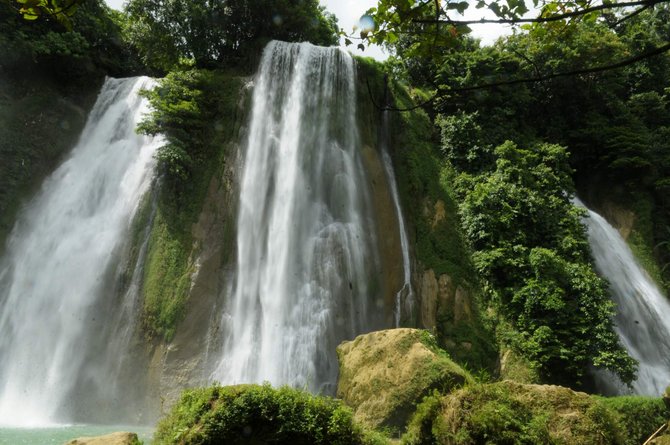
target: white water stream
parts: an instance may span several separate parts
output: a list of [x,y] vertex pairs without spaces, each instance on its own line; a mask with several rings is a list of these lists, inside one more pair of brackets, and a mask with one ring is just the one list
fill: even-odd
[[[588,209],[589,216],[583,220],[588,228],[589,239],[597,270],[610,284],[611,295],[617,306],[616,329],[623,344],[633,358],[639,361],[638,379],[633,383],[633,392],[637,394],[659,396],[670,383],[670,304],[637,261],[619,232],[597,213]],[[601,389],[606,393],[614,394],[627,392],[625,386],[609,373],[598,373],[596,376]],[[576,205],[584,207],[582,203],[577,200]]]
[[[113,400],[103,398],[95,400],[97,391],[113,386],[113,373],[101,369],[108,365],[118,366],[122,357],[110,357],[109,353],[123,349],[119,342],[126,341],[132,320],[119,311],[133,312],[133,302],[122,300],[135,297],[133,292],[119,291],[114,281],[117,276],[123,242],[141,198],[149,188],[153,173],[153,155],[159,140],[136,135],[135,128],[141,116],[147,109],[147,101],[138,96],[138,91],[151,85],[149,78],[107,79],[90,115],[80,140],[69,156],[44,183],[41,190],[19,217],[9,238],[5,255],[0,261],[0,424],[15,426],[42,426],[71,420],[79,414],[105,409]],[[115,318],[118,322],[125,332],[119,332],[114,326]]]
[[237,231],[237,269],[234,288],[222,321],[224,344],[220,362],[212,377],[226,384],[268,381],[274,385],[287,384],[317,392],[333,393],[338,370],[335,348],[341,342],[371,328],[375,317],[383,319],[383,303],[380,296],[379,267],[369,193],[359,149],[356,110],[355,69],[353,58],[340,49],[271,41],[264,51],[254,90],[251,119],[242,174]]
[[388,149],[389,115],[389,111],[384,111],[382,117],[382,128],[381,149],[382,159],[397,217],[403,263],[403,286],[396,294],[396,298],[394,312],[394,319],[395,327],[400,327],[404,318],[411,318],[414,307],[414,292],[411,283],[411,268],[408,239],[398,191],[396,179],[392,162]]

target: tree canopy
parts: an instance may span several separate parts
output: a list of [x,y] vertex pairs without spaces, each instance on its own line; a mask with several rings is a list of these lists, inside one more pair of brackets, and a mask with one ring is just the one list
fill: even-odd
[[197,67],[208,67],[255,62],[257,55],[265,44],[272,39],[291,41],[308,41],[315,44],[329,46],[337,43],[337,19],[320,6],[318,0],[242,0],[213,2],[205,0],[130,0],[125,8],[128,19],[126,32],[130,42],[138,50],[147,66],[165,71],[178,64],[181,59],[192,59]]

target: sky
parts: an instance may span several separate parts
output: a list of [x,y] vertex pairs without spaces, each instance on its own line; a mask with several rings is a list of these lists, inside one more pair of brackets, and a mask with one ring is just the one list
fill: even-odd
[[[369,8],[376,6],[378,0],[320,0],[320,3],[325,6],[327,10],[333,13],[338,17],[339,25],[346,33],[351,33],[361,16]],[[480,39],[484,45],[491,45],[499,36],[511,34],[511,29],[507,26],[487,24],[485,25],[474,25],[470,27],[473,29],[473,36]],[[356,48],[357,42],[348,48],[352,53],[373,57],[380,60],[384,60],[387,56],[380,47],[376,47],[368,48],[362,52]],[[485,14],[480,10],[470,7],[464,16],[467,19],[495,18],[494,14],[489,11]]]
[[[327,10],[335,14],[338,18],[340,27],[344,29],[346,33],[351,33],[361,16],[368,9],[376,5],[378,0],[320,0],[321,4],[325,6]],[[508,27],[487,24],[489,25],[472,25],[473,36],[481,39],[483,44],[492,44],[499,36],[512,33]],[[354,45],[349,46],[347,49],[356,54],[360,54],[382,60],[388,57],[380,47],[371,47],[362,52],[355,46],[359,43],[354,40]],[[492,18],[493,14],[489,11],[488,14],[482,14],[482,11],[472,8],[467,11],[465,17],[468,19]],[[109,6],[115,9],[122,9],[125,0],[105,0]]]

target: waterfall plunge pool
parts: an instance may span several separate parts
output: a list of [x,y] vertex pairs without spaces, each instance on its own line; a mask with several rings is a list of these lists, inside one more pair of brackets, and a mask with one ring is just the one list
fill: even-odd
[[136,433],[141,441],[146,445],[151,444],[154,428],[148,427],[121,425],[113,425],[109,426],[97,425],[88,425],[75,424],[71,425],[50,426],[42,427],[28,427],[24,428],[0,426],[0,445],[62,445],[75,438],[97,436],[104,435],[120,431],[127,431]]

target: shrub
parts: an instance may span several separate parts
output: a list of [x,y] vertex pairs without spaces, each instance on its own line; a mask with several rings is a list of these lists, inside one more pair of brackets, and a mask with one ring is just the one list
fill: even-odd
[[335,399],[313,395],[287,387],[275,389],[268,384],[262,385],[217,386],[201,389],[187,390],[167,418],[159,424],[154,441],[156,445],[167,444],[273,444],[315,445],[322,444],[344,445],[367,444],[371,445],[384,443],[384,439],[379,435],[366,432],[353,422],[352,411]]

